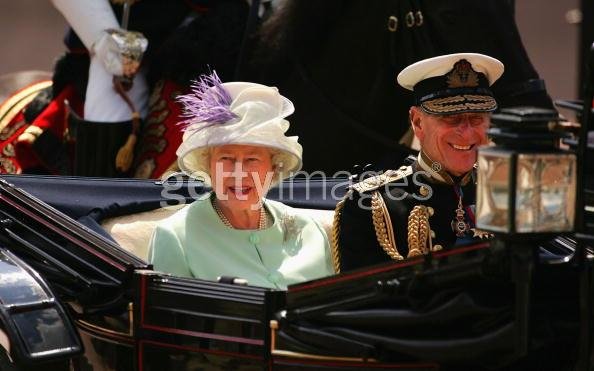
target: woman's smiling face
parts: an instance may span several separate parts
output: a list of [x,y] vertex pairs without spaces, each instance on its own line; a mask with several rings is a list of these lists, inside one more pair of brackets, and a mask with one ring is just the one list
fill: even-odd
[[461,176],[472,169],[477,159],[477,150],[479,146],[488,143],[487,131],[490,124],[490,113],[463,113],[448,115],[434,115],[425,113],[418,107],[411,107],[410,116],[415,134],[419,140],[422,149],[432,161],[439,162],[446,171],[455,176]]
[[218,200],[233,209],[240,210],[257,207],[270,186],[273,174],[273,167],[271,151],[266,147],[246,145],[225,145],[212,148],[210,155],[210,175],[213,189]]

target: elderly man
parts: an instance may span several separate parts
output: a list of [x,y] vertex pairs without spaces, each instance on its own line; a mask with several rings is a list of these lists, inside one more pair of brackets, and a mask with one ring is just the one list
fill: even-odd
[[487,132],[490,122],[490,113],[498,107],[489,87],[503,74],[503,63],[486,55],[471,53],[457,53],[423,60],[407,67],[397,77],[398,83],[415,94],[416,105],[410,108],[409,115],[413,131],[420,143],[421,150],[412,164],[366,177],[364,173],[351,187],[344,199],[337,206],[334,224],[335,239],[333,249],[334,263],[336,271],[345,271],[390,260],[400,260],[484,238],[485,234],[475,228],[474,218],[475,190],[475,165],[478,146],[488,143]]

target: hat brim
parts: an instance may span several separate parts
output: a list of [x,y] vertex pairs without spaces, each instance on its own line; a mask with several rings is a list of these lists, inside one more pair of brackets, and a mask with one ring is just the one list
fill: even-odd
[[461,113],[484,112],[494,112],[497,108],[497,102],[493,97],[488,95],[467,94],[456,95],[436,98],[427,100],[421,103],[420,104],[421,109],[428,114],[441,115],[448,115]]

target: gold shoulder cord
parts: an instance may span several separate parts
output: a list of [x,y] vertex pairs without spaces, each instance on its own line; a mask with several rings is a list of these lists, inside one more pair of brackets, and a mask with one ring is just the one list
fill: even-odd
[[372,194],[371,204],[372,210],[372,218],[378,243],[391,259],[396,260],[404,260],[403,256],[397,251],[393,228],[390,216],[385,203],[379,191],[374,191]]
[[333,220],[331,242],[331,254],[333,266],[336,274],[340,273],[340,262],[339,245],[340,223],[341,214],[346,200],[349,196],[349,192],[343,199],[337,203]]
[[411,211],[408,218],[408,232],[407,237],[409,252],[407,256],[408,258],[428,254],[428,252],[432,250],[432,241],[429,235],[430,227],[428,217],[429,219],[429,213],[427,207],[422,205],[417,205]]

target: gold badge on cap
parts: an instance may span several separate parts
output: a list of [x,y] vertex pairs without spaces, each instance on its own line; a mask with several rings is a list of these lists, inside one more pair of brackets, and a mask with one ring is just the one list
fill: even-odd
[[479,84],[478,74],[472,69],[472,65],[465,59],[462,59],[454,64],[454,68],[447,74],[447,83],[449,88],[473,87],[477,87]]

